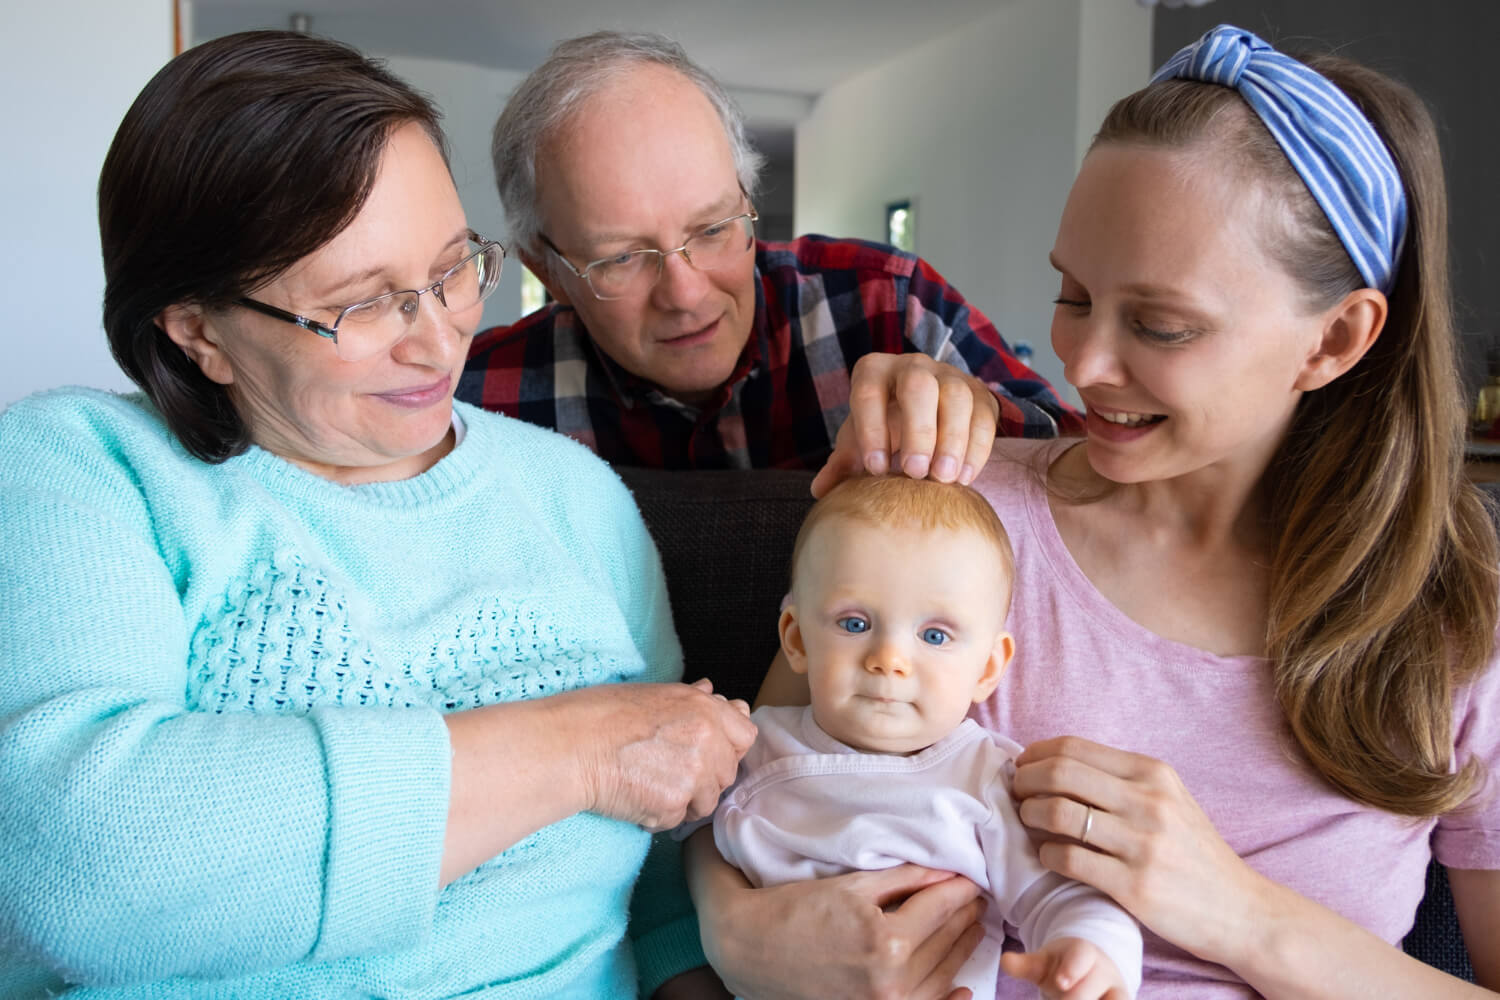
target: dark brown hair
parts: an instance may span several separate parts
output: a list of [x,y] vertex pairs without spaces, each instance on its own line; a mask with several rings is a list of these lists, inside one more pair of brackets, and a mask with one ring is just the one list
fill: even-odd
[[223,461],[248,447],[248,434],[224,387],[207,378],[155,322],[165,307],[188,303],[211,310],[227,307],[330,241],[356,217],[373,186],[387,138],[401,124],[420,123],[446,158],[446,146],[435,105],[370,59],[336,41],[282,31],[255,31],[226,36],[189,49],[166,64],[137,96],[116,133],[99,176],[99,218],[106,285],[102,317],[113,355],[127,375],[148,394],[186,450],[209,463]]
[[[1365,356],[1345,375],[1301,398],[1288,434],[1261,482],[1274,535],[1266,644],[1279,704],[1304,755],[1329,782],[1357,801],[1404,815],[1434,815],[1459,807],[1476,785],[1476,767],[1453,761],[1454,689],[1482,669],[1492,651],[1500,592],[1500,556],[1490,515],[1462,468],[1466,416],[1451,313],[1447,255],[1447,202],[1436,131],[1422,101],[1404,85],[1341,57],[1301,57],[1346,93],[1374,125],[1400,169],[1408,202],[1408,228],[1382,332]],[[1269,194],[1281,212],[1268,214],[1261,247],[1298,281],[1311,307],[1329,309],[1364,283],[1326,218],[1270,134],[1232,89],[1176,79],[1153,85],[1121,101],[1110,112],[1095,142],[1182,147],[1202,143]]]

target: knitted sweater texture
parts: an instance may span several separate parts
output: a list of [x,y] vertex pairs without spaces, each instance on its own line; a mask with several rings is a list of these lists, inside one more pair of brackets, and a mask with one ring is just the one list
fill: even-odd
[[451,759],[443,713],[613,682],[678,680],[682,668],[657,553],[628,492],[603,462],[562,436],[457,404],[468,431],[458,447],[426,473],[409,480],[345,488],[257,448],[217,466],[187,456],[145,399],[74,389],[36,395],[0,414],[0,996],[157,997],[631,997],[704,960],[672,860],[630,900],[651,839],[638,828],[585,812],[547,827],[439,891]]

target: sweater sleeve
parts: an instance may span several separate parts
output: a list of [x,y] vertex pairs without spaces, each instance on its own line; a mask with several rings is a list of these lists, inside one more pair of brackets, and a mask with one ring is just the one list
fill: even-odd
[[435,909],[449,775],[447,731],[436,711],[326,708],[306,716],[189,711],[189,633],[174,572],[157,543],[138,479],[144,473],[108,444],[60,423],[46,409],[19,405],[0,419],[0,642],[0,921],[10,946],[71,983],[110,986],[181,976],[224,978],[287,964],[399,948],[421,940]]
[[[645,668],[639,680],[651,682],[679,682],[683,674],[682,652],[673,625],[665,578],[658,551],[627,487],[590,454],[587,458],[604,472],[599,509],[616,513],[595,544]],[[640,997],[649,998],[662,983],[683,972],[707,964],[699,935],[696,914],[687,887],[681,859],[681,847],[667,832],[655,835],[632,896],[629,929],[636,957]]]

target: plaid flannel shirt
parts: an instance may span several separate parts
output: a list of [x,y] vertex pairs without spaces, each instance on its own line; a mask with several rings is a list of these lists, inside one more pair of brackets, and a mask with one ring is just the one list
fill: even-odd
[[879,244],[806,236],[789,243],[756,243],[756,309],[752,332],[728,382],[699,408],[668,397],[649,382],[624,370],[595,346],[572,308],[552,304],[507,327],[494,327],[477,335],[457,390],[460,399],[568,434],[611,463],[664,468],[818,468],[823,464],[849,411],[850,370],[863,354],[921,352],[984,380],[1000,402],[999,436],[1049,437],[1083,428],[1079,414],[1061,402],[1046,382],[1015,357],[991,323],[920,258]]

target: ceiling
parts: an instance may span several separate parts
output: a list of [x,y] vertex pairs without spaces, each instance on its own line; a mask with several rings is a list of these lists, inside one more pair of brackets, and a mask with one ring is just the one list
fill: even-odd
[[703,66],[733,89],[813,96],[836,82],[928,40],[956,30],[1014,0],[648,0],[378,0],[191,0],[192,35],[200,39],[256,27],[287,27],[294,12],[308,14],[312,32],[333,36],[370,52],[451,60],[508,70],[528,70],[539,64],[557,40],[601,29],[649,30],[672,36]]

